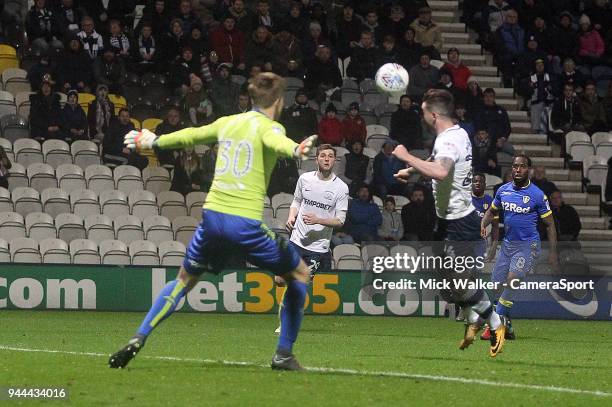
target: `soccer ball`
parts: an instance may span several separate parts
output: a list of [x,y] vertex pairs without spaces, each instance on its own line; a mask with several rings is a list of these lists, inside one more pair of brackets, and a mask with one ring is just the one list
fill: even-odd
[[378,89],[381,92],[389,94],[397,94],[399,93],[404,94],[409,82],[409,74],[403,66],[395,63],[387,63],[378,69],[375,76],[375,81]]

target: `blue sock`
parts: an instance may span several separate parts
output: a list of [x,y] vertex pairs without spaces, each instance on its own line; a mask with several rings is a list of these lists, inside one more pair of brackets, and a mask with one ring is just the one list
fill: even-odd
[[283,300],[283,305],[280,312],[281,324],[281,331],[278,343],[277,350],[289,353],[292,353],[292,347],[297,338],[300,327],[303,317],[303,309],[305,302],[307,290],[307,284],[298,280],[293,280],[288,283]]
[[170,282],[163,288],[137,331],[138,335],[148,336],[156,326],[173,313],[180,300],[186,293],[185,286],[183,282],[179,280],[175,280]]
[[502,292],[502,293],[499,299],[496,307],[496,311],[500,316],[504,316],[509,317],[510,315],[510,310],[513,306],[512,295],[512,290],[507,288]]

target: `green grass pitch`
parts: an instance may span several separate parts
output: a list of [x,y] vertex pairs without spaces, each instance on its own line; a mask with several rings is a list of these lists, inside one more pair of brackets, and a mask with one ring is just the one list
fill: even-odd
[[[1,311],[0,316],[0,386],[68,387],[68,401],[55,401],[51,405],[98,406],[179,406],[183,405],[214,406],[334,405],[461,406],[493,405],[498,406],[608,406],[612,405],[612,326],[609,322],[516,320],[518,340],[508,343],[504,352],[493,360],[487,355],[487,342],[479,341],[466,351],[458,351],[457,344],[463,332],[462,324],[439,318],[353,317],[306,316],[295,350],[301,363],[309,368],[352,369],[348,372],[276,372],[267,367],[275,347],[277,318],[273,315],[249,315],[175,314],[154,332],[145,348],[125,371],[107,368],[107,355],[119,348],[133,333],[145,314],[137,313]],[[4,405],[49,405],[49,401],[3,401]],[[242,365],[221,363],[216,360],[250,363]],[[514,387],[501,386],[494,383],[512,383]],[[382,376],[371,372],[388,372]]]

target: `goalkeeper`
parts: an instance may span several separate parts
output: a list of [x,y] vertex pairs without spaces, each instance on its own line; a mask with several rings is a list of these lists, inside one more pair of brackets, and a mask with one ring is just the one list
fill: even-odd
[[183,149],[199,144],[219,143],[214,179],[203,210],[202,220],[194,234],[177,277],[162,289],[135,335],[124,347],[109,358],[110,368],[124,368],[144,346],[147,338],[158,325],[172,314],[179,302],[196,283],[204,272],[218,273],[224,268],[224,261],[232,252],[239,251],[246,253],[249,262],[282,277],[287,283],[281,314],[282,327],[276,351],[271,363],[272,369],[289,370],[301,370],[300,366],[292,351],[301,324],[310,270],[293,247],[272,232],[262,221],[264,198],[269,180],[278,156],[305,158],[317,137],[311,135],[299,145],[286,137],[284,127],[276,121],[282,112],[285,83],[281,77],[271,73],[262,73],[251,79],[248,89],[254,108],[248,112],[220,118],[211,124],[198,128],[189,128],[158,137],[147,130],[130,132],[125,137],[126,147],[140,152],[150,150]]

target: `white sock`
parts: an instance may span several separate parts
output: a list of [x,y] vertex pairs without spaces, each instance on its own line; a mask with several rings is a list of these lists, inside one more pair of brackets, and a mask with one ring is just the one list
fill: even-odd
[[499,328],[501,325],[501,320],[499,316],[496,312],[494,309],[488,319],[488,323],[490,327],[491,330],[495,330]]

